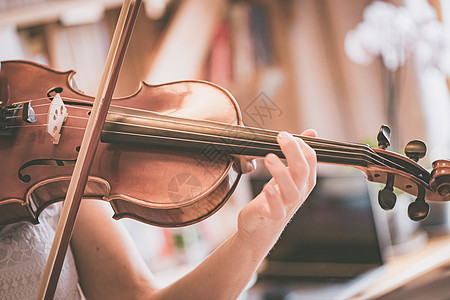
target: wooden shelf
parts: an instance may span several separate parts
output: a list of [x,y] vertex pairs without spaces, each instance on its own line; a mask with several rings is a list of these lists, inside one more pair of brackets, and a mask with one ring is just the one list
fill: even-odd
[[0,26],[14,25],[17,27],[29,27],[59,21],[62,14],[72,9],[87,6],[91,6],[95,3],[95,5],[101,6],[105,9],[120,7],[123,2],[122,0],[97,0],[95,1],[84,0],[80,1],[53,1],[31,4],[27,6],[10,9],[0,12]]

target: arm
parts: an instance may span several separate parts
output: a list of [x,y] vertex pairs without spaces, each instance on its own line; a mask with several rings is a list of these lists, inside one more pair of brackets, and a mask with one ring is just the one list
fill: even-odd
[[155,279],[135,247],[130,235],[122,224],[111,218],[112,210],[108,203],[96,200],[82,202],[78,215],[71,242],[71,246],[79,276],[79,282],[87,299],[144,299],[146,295],[156,290]]
[[[80,281],[87,298],[115,298],[190,299],[234,299],[240,294],[261,262],[276,242],[287,223],[309,194],[315,184],[316,172],[316,157],[314,151],[302,141],[284,133],[279,135],[278,141],[287,159],[289,169],[272,153],[265,158],[265,164],[273,176],[262,192],[240,212],[238,219],[238,230],[203,262],[194,270],[173,284],[161,290],[155,288],[154,279],[137,252],[124,229],[120,228],[120,224],[111,219],[104,209],[101,214],[93,214],[94,210],[99,210],[100,203],[88,202],[82,205],[73,238],[72,245],[80,277]],[[307,131],[304,135],[314,136],[315,132]]]

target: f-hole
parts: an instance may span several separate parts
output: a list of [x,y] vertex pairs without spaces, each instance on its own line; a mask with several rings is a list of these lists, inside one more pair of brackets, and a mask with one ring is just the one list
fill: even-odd
[[47,92],[47,97],[48,97],[50,101],[52,101],[54,96],[59,93],[62,93],[63,89],[64,88],[58,87],[51,89]]
[[51,166],[58,167],[71,166],[75,165],[76,159],[35,159],[29,161],[25,163],[19,168],[18,173],[18,178],[23,182],[30,182],[31,178],[31,176],[27,174],[22,174],[22,171],[29,167],[34,166]]

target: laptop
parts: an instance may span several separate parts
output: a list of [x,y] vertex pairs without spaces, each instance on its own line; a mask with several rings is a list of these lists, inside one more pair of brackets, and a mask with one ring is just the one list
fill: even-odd
[[[344,299],[370,285],[382,275],[384,262],[389,251],[390,242],[388,225],[384,214],[377,205],[376,194],[374,184],[367,182],[362,173],[351,172],[334,176],[319,175],[316,186],[299,211],[288,225],[277,243],[268,255],[261,271],[258,275],[258,285],[266,287],[265,294],[276,291],[292,296],[288,299]],[[253,178],[252,184],[255,194],[260,191],[265,180],[260,178]]]

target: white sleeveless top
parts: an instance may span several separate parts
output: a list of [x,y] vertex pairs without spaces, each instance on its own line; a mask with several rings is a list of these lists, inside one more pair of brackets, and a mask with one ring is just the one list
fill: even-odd
[[[39,217],[40,224],[35,225],[25,222],[0,227],[0,299],[35,299],[39,288],[41,279],[54,237],[55,231],[61,208],[61,202],[46,208]],[[78,277],[72,253],[69,247],[58,283],[54,299],[83,299],[78,286]]]

